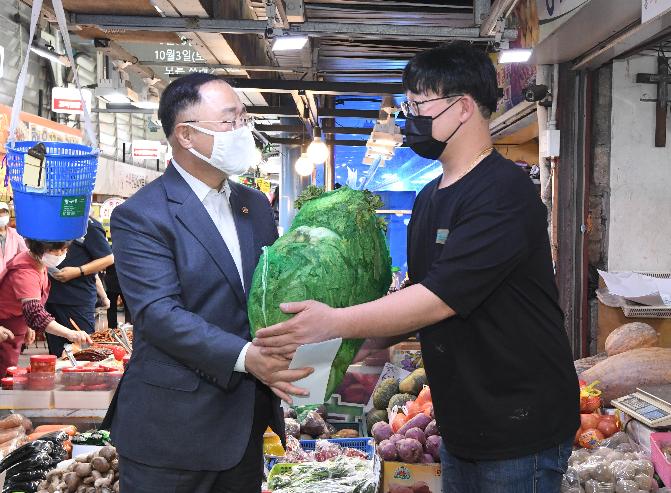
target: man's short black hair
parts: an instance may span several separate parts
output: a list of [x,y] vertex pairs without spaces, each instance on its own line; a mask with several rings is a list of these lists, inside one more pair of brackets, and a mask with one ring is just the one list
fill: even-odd
[[37,257],[41,257],[45,253],[48,251],[57,250],[67,247],[69,247],[72,242],[70,241],[56,242],[44,241],[25,238],[26,245],[30,252]]
[[193,105],[198,104],[201,100],[199,91],[201,86],[209,82],[216,81],[224,81],[220,77],[207,73],[196,72],[179,78],[170,83],[161,96],[158,111],[158,116],[161,121],[166,137],[170,137],[175,127],[177,116],[180,112]]
[[403,85],[406,90],[415,94],[421,94],[432,92],[441,96],[446,96],[452,94],[469,94],[478,104],[481,112],[485,118],[489,118],[496,110],[498,97],[497,77],[494,65],[488,55],[482,50],[465,42],[454,42],[418,53],[406,66],[403,75]]

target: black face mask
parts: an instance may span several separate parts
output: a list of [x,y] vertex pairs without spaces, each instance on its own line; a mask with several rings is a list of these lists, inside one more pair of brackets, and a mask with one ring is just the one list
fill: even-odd
[[440,117],[460,100],[460,99],[450,105],[438,115],[435,117],[406,115],[406,122],[405,127],[402,132],[405,138],[405,143],[418,155],[424,158],[434,160],[438,159],[444,151],[448,143],[462,126],[462,121],[459,125],[445,141],[440,141],[432,137],[432,131],[433,121]]

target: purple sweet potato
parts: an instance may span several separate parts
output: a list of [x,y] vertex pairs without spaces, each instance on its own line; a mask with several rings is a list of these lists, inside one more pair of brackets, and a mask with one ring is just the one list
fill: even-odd
[[378,453],[383,460],[388,461],[394,461],[398,459],[398,455],[396,445],[389,440],[384,440],[377,446]]
[[440,451],[442,444],[442,437],[435,435],[427,437],[426,447],[426,452],[432,455],[436,462],[440,462]]
[[411,419],[401,427],[398,431],[398,433],[404,435],[409,429],[417,427],[424,431],[432,419],[421,412]]
[[389,439],[392,443],[396,444],[397,443],[401,440],[405,438],[405,436],[400,434],[393,434]]
[[432,455],[424,453],[421,460],[421,463],[426,464],[431,464],[435,463],[435,461]]
[[402,462],[409,463],[418,463],[422,459],[423,453],[423,448],[421,443],[415,439],[407,438],[399,441],[396,445],[397,451]]
[[426,443],[426,436],[424,431],[423,431],[419,428],[412,428],[406,432],[405,435],[406,438],[411,438],[417,440],[423,445]]
[[385,422],[381,421],[376,423],[375,423],[371,429],[371,432],[374,438],[376,443],[380,443],[385,440],[387,440],[393,435],[393,431],[390,425]]
[[437,424],[435,420],[434,420],[429,423],[424,431],[426,436],[428,437],[434,435],[440,435],[440,433]]

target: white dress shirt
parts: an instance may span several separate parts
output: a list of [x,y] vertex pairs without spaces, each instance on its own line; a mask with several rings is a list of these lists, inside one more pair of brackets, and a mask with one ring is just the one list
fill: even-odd
[[[225,243],[235,263],[243,288],[245,289],[240,245],[237,231],[230,202],[230,187],[227,179],[219,191],[211,188],[206,184],[187,172],[173,158],[172,163],[175,169],[183,178],[202,203]],[[242,350],[236,363],[234,370],[238,372],[246,372],[245,361],[247,351],[251,343],[247,343]]]

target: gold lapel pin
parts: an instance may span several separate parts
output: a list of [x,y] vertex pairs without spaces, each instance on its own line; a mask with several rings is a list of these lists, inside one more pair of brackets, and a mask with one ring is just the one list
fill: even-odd
[[242,207],[242,213],[244,214],[248,214],[249,212],[248,208],[246,207]]

